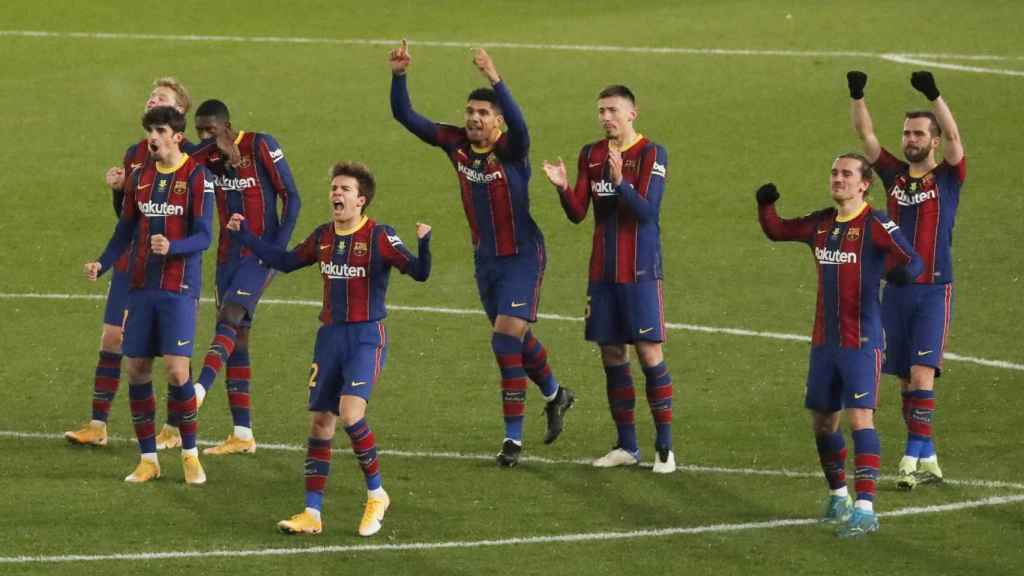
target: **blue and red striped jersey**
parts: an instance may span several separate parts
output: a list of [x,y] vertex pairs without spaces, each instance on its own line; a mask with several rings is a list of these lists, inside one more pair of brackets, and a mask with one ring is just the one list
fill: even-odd
[[858,215],[845,221],[840,219],[836,208],[828,208],[797,219],[781,219],[772,204],[759,206],[759,220],[766,236],[773,241],[799,241],[810,245],[816,261],[818,276],[818,291],[812,345],[830,344],[850,348],[883,346],[879,294],[880,282],[885,273],[887,256],[906,267],[911,276],[917,276],[923,267],[921,259],[901,233],[898,226],[884,214],[866,205]]
[[[160,289],[199,297],[201,290],[202,266],[202,252],[210,245],[214,190],[214,178],[206,168],[185,154],[180,164],[172,170],[160,170],[152,159],[134,171],[126,181],[121,214],[113,235],[100,258],[101,272],[105,272],[124,251],[130,247],[130,289]],[[171,242],[168,255],[159,255],[151,253],[151,235],[164,235]]]
[[[238,213],[244,215],[250,232],[271,243],[283,248],[287,247],[298,217],[300,206],[299,193],[283,150],[271,135],[242,131],[235,140],[241,154],[240,166],[232,167],[212,139],[202,142],[192,156],[205,165],[216,175],[216,198],[220,227],[217,262],[221,264],[247,256],[251,251],[237,241],[225,228],[232,214]],[[277,200],[280,199],[280,216],[277,210]]]
[[874,165],[887,190],[887,212],[899,226],[924,261],[924,269],[914,282],[921,284],[940,284],[953,282],[952,259],[952,236],[961,188],[966,176],[966,157],[954,167],[944,161],[927,174],[917,178],[910,176],[908,163],[898,159],[883,148]]
[[319,319],[323,324],[377,321],[387,316],[385,303],[391,267],[421,282],[429,277],[431,266],[429,235],[419,240],[418,257],[409,251],[393,228],[364,217],[353,230],[337,231],[333,222],[321,225],[302,242],[290,251],[258,238],[245,229],[235,235],[269,266],[287,273],[314,264],[319,265],[323,283],[323,304]]
[[575,223],[582,222],[592,201],[594,207],[595,223],[588,279],[593,282],[630,283],[662,279],[662,263],[659,215],[667,174],[667,154],[664,148],[640,135],[633,144],[621,152],[623,161],[623,180],[618,186],[614,185],[610,175],[608,161],[609,141],[605,139],[584,146],[579,154],[577,179],[574,189],[559,189],[562,206],[568,218]]
[[458,177],[462,203],[470,228],[472,242],[477,255],[483,257],[508,256],[531,250],[543,243],[542,233],[530,214],[528,188],[531,171],[528,159],[529,136],[525,120],[520,109],[503,81],[493,86],[508,130],[499,137],[492,148],[485,150],[476,149],[468,140],[465,128],[435,123],[415,112],[412,107],[404,75],[395,75],[392,80],[391,105],[394,117],[411,132],[427,143],[442,148],[448,156]]

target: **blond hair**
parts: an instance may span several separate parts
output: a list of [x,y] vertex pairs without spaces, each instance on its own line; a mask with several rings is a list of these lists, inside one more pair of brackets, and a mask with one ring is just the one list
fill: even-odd
[[191,99],[188,90],[174,76],[168,76],[159,78],[153,82],[153,88],[162,87],[168,88],[173,92],[178,103],[181,106],[183,114],[187,114],[191,106]]

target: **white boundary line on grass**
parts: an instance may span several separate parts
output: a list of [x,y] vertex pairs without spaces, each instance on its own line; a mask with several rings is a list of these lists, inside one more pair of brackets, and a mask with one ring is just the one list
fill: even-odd
[[[1012,56],[984,54],[922,53],[889,53],[862,51],[839,51],[760,49],[698,48],[644,46],[494,42],[436,41],[409,39],[410,45],[443,48],[469,48],[476,47],[536,50],[554,50],[599,53],[630,53],[711,56],[795,57],[802,58],[830,57],[835,58],[877,58],[901,64],[913,64],[973,73],[1015,76],[1024,76],[1024,70],[1019,70],[948,64],[934,61],[945,59],[981,61],[1024,61],[1024,56]],[[396,39],[380,39],[223,35],[188,35],[102,32],[64,32],[40,30],[0,30],[0,37],[49,38],[62,38],[96,40],[156,40],[160,41],[316,45],[395,46],[400,41]]]
[[[686,472],[698,474],[710,474],[783,477],[788,478],[821,478],[821,472],[799,471],[783,469],[730,468],[726,467],[682,464],[677,467],[678,472]],[[473,461],[494,461],[494,454],[476,454],[456,452],[434,452],[393,449],[378,449],[379,454],[393,457]],[[959,480],[946,478],[945,483],[957,486],[1024,491],[1024,483],[1017,483],[995,480],[969,479]],[[0,438],[52,440],[64,440],[64,435],[55,433],[0,430]],[[561,459],[532,456],[523,456],[520,460],[526,463],[535,463],[545,465],[574,465],[591,466],[592,459]],[[303,453],[307,450],[305,445],[260,442],[257,447],[261,450]],[[126,444],[135,444],[135,439],[111,435],[107,438],[111,442]],[[343,456],[352,456],[351,450],[336,448],[331,452]],[[197,444],[204,446],[213,446],[219,442],[198,439]],[[880,480],[895,480],[895,477],[883,475]],[[650,467],[649,463],[640,466]]]
[[[735,328],[706,326],[684,323],[666,322],[665,326],[670,329],[716,334],[756,337],[799,342],[810,342],[810,338],[805,335],[792,334]],[[27,293],[0,293],[0,300],[36,299],[51,300],[105,300],[106,295],[90,294]],[[1024,371],[1024,364],[962,355],[946,351],[943,358],[951,360],[1010,370]],[[442,307],[414,306],[387,304],[387,310],[435,313],[453,315],[471,315],[482,316],[484,311],[477,309],[463,309]],[[261,304],[321,307],[322,301],[278,299],[261,299]],[[539,313],[537,318],[560,321],[583,322],[583,318],[557,314]],[[211,298],[200,298],[203,303],[213,302]]]
[[[314,546],[305,547],[199,551],[195,550],[94,555],[9,556],[0,558],[0,564],[56,563],[83,561],[156,560],[190,558],[292,556],[336,553],[424,551],[557,543],[571,543],[665,537],[671,536],[744,531],[818,524],[818,520],[811,518],[780,519],[758,522],[681,527],[615,532],[596,532],[481,540],[434,542],[417,542],[402,544],[373,544]],[[956,511],[1024,502],[1024,495],[999,496],[926,507],[910,507],[877,514],[881,517],[895,517]]]

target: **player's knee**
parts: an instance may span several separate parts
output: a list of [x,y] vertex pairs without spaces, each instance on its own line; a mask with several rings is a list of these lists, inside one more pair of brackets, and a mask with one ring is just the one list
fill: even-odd
[[239,304],[232,302],[226,302],[218,314],[218,319],[222,322],[228,323],[237,330],[240,326],[246,315],[246,310]]
[[147,359],[137,358],[128,358],[125,364],[125,372],[130,384],[143,384],[152,381],[151,369],[152,367],[152,361]]
[[830,413],[814,412],[812,419],[812,431],[815,436],[827,436],[837,431],[839,422],[839,413]]
[[106,352],[121,353],[123,341],[123,330],[118,326],[104,324],[101,339],[101,349]]
[[623,345],[601,345],[600,347],[603,364],[606,366],[616,366],[624,364],[629,361],[626,347]]
[[873,416],[873,410],[861,408],[847,409],[847,417],[851,427],[855,431],[874,427]]
[[656,366],[662,362],[664,358],[661,343],[647,342],[638,342],[636,346],[637,354],[642,365],[646,367],[651,367]]
[[911,368],[910,386],[908,387],[912,390],[930,390],[934,388],[935,369],[929,366],[920,366],[916,365]]
[[527,322],[520,318],[509,316],[499,314],[496,318],[494,324],[494,331],[511,336],[515,337],[522,340],[529,326]]
[[364,418],[366,410],[366,401],[359,397],[346,395],[342,397],[340,409],[341,420],[344,426],[351,426]]
[[324,439],[329,439],[333,437],[336,423],[336,417],[331,412],[313,412],[311,420],[311,436],[315,438]]

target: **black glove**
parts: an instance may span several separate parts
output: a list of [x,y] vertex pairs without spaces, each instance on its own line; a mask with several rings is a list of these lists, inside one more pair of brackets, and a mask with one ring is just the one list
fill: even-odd
[[933,101],[940,96],[939,90],[937,89],[933,75],[928,71],[917,71],[912,73],[911,78],[911,83],[914,88],[926,96],[928,100]]
[[913,280],[905,266],[895,266],[886,273],[886,281],[889,283],[900,286],[908,284]]
[[854,70],[847,73],[847,77],[850,97],[855,100],[861,100],[864,96],[864,88],[867,83],[867,75],[863,72]]
[[773,204],[778,200],[780,196],[775,185],[772,183],[766,183],[759,188],[756,193],[757,201],[759,205],[766,205]]

